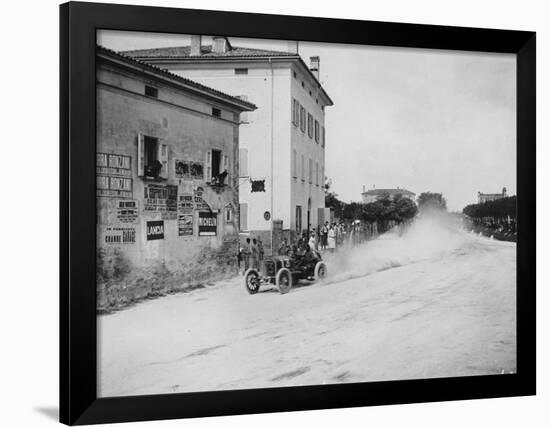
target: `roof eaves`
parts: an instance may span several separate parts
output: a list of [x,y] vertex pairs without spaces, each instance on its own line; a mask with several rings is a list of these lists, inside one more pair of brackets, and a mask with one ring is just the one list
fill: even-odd
[[241,108],[245,106],[244,111],[252,111],[258,108],[256,105],[252,103],[230,95],[181,76],[175,74],[151,64],[147,63],[114,51],[97,44],[98,53],[103,53],[127,62],[147,69],[163,77],[184,85],[189,89],[193,89],[207,94],[212,97],[217,98],[234,105],[239,105]]
[[263,61],[267,60],[272,61],[298,61],[302,67],[315,83],[326,99],[326,104],[329,106],[335,105],[333,101],[325,90],[320,82],[303,60],[300,55],[281,52],[272,52],[277,54],[269,54],[269,51],[263,51],[262,54],[252,55],[216,55],[208,54],[189,56],[191,55],[168,55],[164,56],[156,55],[151,56],[143,55],[144,56],[137,55],[133,57],[141,61],[146,61],[147,63],[164,62],[221,62],[231,62],[241,60],[251,61],[252,60]]

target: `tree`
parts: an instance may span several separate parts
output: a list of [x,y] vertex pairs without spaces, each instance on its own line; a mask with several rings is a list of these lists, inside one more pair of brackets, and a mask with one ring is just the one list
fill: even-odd
[[343,216],[344,208],[346,204],[340,200],[339,201],[338,196],[336,193],[332,192],[327,192],[325,196],[325,206],[332,209],[337,217],[341,217]]
[[515,218],[516,214],[517,196],[512,196],[483,203],[467,205],[463,210],[464,214],[472,218],[481,218],[485,217],[502,218],[508,217]]
[[397,201],[393,200],[396,206],[396,210],[399,221],[404,221],[412,219],[417,213],[418,209],[415,203],[411,200],[407,198],[400,197]]
[[441,193],[422,192],[418,197],[418,208],[421,210],[429,209],[433,209],[446,210],[447,206],[446,200]]

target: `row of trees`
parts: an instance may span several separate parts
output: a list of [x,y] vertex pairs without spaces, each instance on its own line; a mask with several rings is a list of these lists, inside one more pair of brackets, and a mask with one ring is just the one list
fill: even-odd
[[411,219],[417,214],[419,209],[425,209],[425,208],[446,210],[446,199],[439,193],[421,193],[417,200],[419,206],[413,201],[399,194],[393,197],[389,194],[383,194],[375,201],[367,204],[354,202],[346,203],[338,199],[338,195],[333,192],[327,192],[325,199],[325,206],[334,209],[335,217],[351,220],[359,219],[366,222],[385,222],[394,221],[398,223],[404,222]]
[[483,203],[473,204],[468,205],[463,209],[463,213],[471,218],[485,218],[489,217],[494,218],[515,218],[516,216],[517,196],[511,196]]

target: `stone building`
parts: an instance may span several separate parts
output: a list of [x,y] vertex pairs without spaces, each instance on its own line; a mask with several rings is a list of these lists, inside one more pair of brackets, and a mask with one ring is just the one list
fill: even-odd
[[507,191],[506,187],[504,187],[501,193],[484,193],[478,192],[478,203],[483,203],[496,200],[507,197]]
[[266,253],[270,253],[271,246],[277,247],[277,237],[271,231],[281,229],[292,236],[311,226],[318,226],[319,210],[325,207],[324,191],[325,153],[325,108],[334,104],[321,85],[319,78],[320,57],[311,57],[309,67],[299,55],[297,42],[289,43],[289,51],[273,51],[233,46],[227,37],[214,37],[211,45],[203,44],[201,36],[191,36],[191,46],[161,48],[129,51],[123,53],[140,60],[160,67],[244,99],[252,99],[258,110],[241,115],[239,188],[240,206],[240,228],[243,235],[261,236]]
[[240,113],[254,111],[253,104],[98,46],[96,55],[97,71],[97,152],[96,156],[97,190],[98,282],[100,286],[99,306],[110,305],[184,286],[195,280],[212,279],[230,272],[234,273],[238,250],[238,153]]
[[399,188],[391,189],[376,189],[374,188],[370,190],[366,191],[365,186],[363,186],[362,199],[363,203],[371,203],[376,201],[382,197],[386,195],[393,199],[398,195],[405,198],[415,201],[416,194],[408,190]]

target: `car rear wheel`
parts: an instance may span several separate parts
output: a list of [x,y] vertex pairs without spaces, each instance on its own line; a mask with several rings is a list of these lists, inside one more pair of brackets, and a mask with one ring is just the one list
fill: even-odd
[[281,268],[278,272],[276,276],[276,285],[280,293],[283,294],[288,293],[292,286],[292,276],[290,271],[286,268]]
[[258,292],[260,287],[260,283],[259,274],[256,270],[251,268],[246,271],[244,276],[245,282],[245,287],[249,294],[254,294]]
[[322,261],[319,261],[315,266],[314,272],[314,276],[316,281],[320,281],[326,278],[327,274],[327,268],[326,264]]

